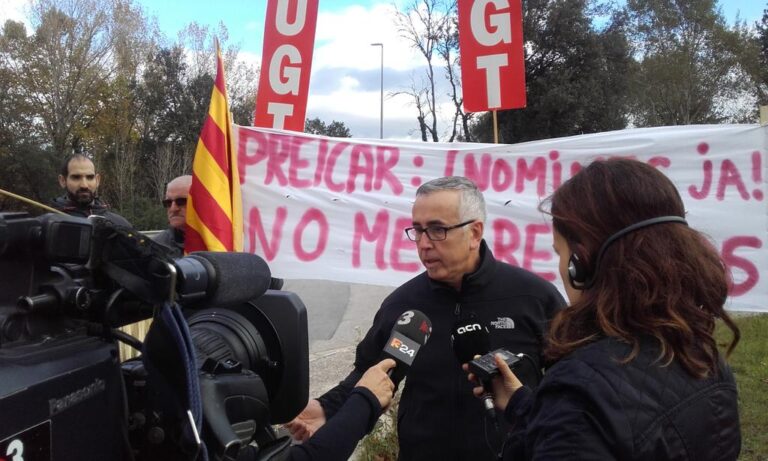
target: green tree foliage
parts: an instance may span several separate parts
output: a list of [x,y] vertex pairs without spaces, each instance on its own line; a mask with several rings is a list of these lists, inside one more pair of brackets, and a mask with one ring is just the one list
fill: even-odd
[[[26,35],[26,30],[22,23],[7,20],[0,34],[0,89],[0,128],[0,188],[39,201],[47,201],[56,191],[56,184],[39,181],[41,174],[54,175],[58,164],[54,157],[46,154],[42,146],[47,142],[43,126],[36,117],[37,113],[36,108],[24,91],[23,80],[14,61],[15,57],[21,53]],[[3,197],[0,200],[0,209],[24,209],[23,205]]]
[[718,99],[728,99],[734,96],[728,92],[734,89],[738,40],[733,31],[728,28],[714,0],[627,0],[627,6],[639,67],[632,80],[633,96],[632,116],[636,125],[651,126],[708,123],[717,123],[727,120],[723,110],[717,103]]
[[744,21],[737,20],[735,24],[725,36],[725,43],[735,57],[734,64],[725,78],[723,84],[714,100],[714,111],[722,121],[733,123],[750,123],[757,120],[759,111],[759,100],[766,101],[766,72],[765,63],[761,57],[760,43],[755,24],[751,25]]
[[[140,11],[122,0],[101,1],[81,0],[66,1],[37,0],[32,3],[30,21],[33,27],[29,33],[21,23],[6,22],[0,42],[0,73],[7,76],[8,90],[17,108],[3,126],[9,128],[14,147],[3,160],[12,163],[10,170],[19,174],[6,176],[9,188],[46,203],[59,192],[56,177],[61,161],[73,152],[92,153],[104,180],[101,194],[115,204],[111,191],[116,186],[110,166],[118,148],[125,148],[125,138],[130,133],[125,127],[132,122],[125,117],[132,112],[124,108],[133,104],[128,88],[139,62],[134,51],[141,33],[135,25],[145,23]],[[34,171],[34,181],[27,181],[23,175],[25,171]]]
[[[172,48],[160,48],[148,63],[141,82],[136,89],[137,94],[142,103],[139,109],[140,117],[139,121],[142,134],[142,154],[151,155],[159,146],[169,142],[173,143],[178,142],[189,145],[193,144],[196,140],[195,134],[190,133],[189,118],[195,117],[196,125],[200,124],[206,112],[193,112],[197,105],[195,99],[199,99],[199,90],[188,84],[187,66],[184,60],[184,51],[182,47],[176,46]],[[212,77],[208,74],[208,98],[210,96]]]
[[84,133],[91,125],[103,106],[99,100],[115,70],[112,55],[113,36],[109,33],[114,21],[111,9],[111,3],[94,0],[80,0],[76,2],[56,2],[48,0],[39,0],[33,7],[33,23],[36,27],[34,34],[26,39],[21,38],[20,74],[24,87],[36,90],[32,95],[37,114],[43,121],[54,151],[61,159],[73,150],[80,150]]
[[[74,152],[85,152],[92,155],[102,179],[100,193],[105,200],[140,228],[160,228],[166,225],[164,212],[159,203],[167,182],[174,177],[191,172],[191,163],[202,124],[206,118],[216,70],[214,35],[221,41],[231,108],[237,123],[248,124],[254,107],[256,70],[238,57],[238,47],[226,46],[227,32],[222,24],[215,32],[194,23],[188,26],[175,43],[160,34],[154,21],[148,19],[134,0],[32,0],[29,31],[21,22],[7,21],[0,32],[0,124],[0,187],[45,203],[60,192],[56,178],[61,160]],[[22,208],[17,203],[0,198],[0,209]]]
[[754,79],[756,83],[759,102],[762,105],[768,105],[768,7],[763,12],[762,20],[755,25],[757,30],[756,39],[756,45],[758,52],[758,56],[755,60],[756,65],[753,70]]
[[189,64],[189,76],[193,79],[206,74],[215,75],[216,61],[216,55],[210,51],[215,49],[215,39],[219,40],[223,59],[230,107],[234,122],[241,125],[252,125],[258,74],[253,66],[238,58],[239,54],[239,47],[234,45],[225,45],[229,35],[226,26],[220,22],[215,30],[195,22],[191,22],[180,34],[179,44],[183,46],[187,53]]
[[[628,103],[628,75],[633,66],[626,34],[624,17],[619,13],[613,13],[601,28],[596,27],[594,17],[597,13],[604,15],[611,13],[604,9],[594,10],[587,1],[528,0],[523,2],[525,47],[527,108],[498,112],[499,142],[510,143],[619,129],[626,127],[626,111]],[[492,116],[485,112],[472,127],[472,139],[482,142],[493,142]]]
[[327,124],[319,118],[312,119],[306,119],[304,131],[306,133],[340,138],[344,137],[348,138],[352,136],[348,127],[342,122],[334,120],[329,124]]

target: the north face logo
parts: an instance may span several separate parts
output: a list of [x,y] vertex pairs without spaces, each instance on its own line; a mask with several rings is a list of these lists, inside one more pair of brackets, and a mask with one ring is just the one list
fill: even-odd
[[515,327],[514,322],[511,318],[507,317],[499,317],[497,320],[490,322],[490,325],[496,329],[514,329]]

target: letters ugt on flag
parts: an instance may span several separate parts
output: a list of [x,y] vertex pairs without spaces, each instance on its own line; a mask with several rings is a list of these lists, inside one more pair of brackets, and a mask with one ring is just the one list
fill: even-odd
[[526,107],[526,103],[521,0],[459,0],[459,41],[461,56],[461,68],[464,108],[468,112],[475,112]]

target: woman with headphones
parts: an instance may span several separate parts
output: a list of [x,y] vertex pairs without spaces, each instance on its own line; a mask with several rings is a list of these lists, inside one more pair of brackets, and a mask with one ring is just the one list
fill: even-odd
[[[741,447],[736,383],[713,338],[716,319],[721,319],[733,334],[726,356],[735,348],[740,332],[723,307],[730,280],[717,251],[704,236],[687,225],[682,199],[672,182],[653,167],[630,159],[612,159],[591,163],[562,185],[547,201],[552,219],[555,251],[559,256],[559,269],[570,303],[552,320],[545,354],[551,365],[535,392],[522,385],[499,356],[496,360],[500,373],[492,382],[495,404],[514,427],[504,446],[504,459],[689,460],[736,459]],[[479,385],[474,394],[481,395],[484,389]]]

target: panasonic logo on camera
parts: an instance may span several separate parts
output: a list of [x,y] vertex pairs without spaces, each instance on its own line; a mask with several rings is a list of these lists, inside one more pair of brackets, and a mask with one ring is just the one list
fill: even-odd
[[92,383],[60,398],[53,398],[49,399],[49,408],[50,416],[53,416],[75,405],[100,393],[105,391],[105,383],[102,379],[96,378]]

